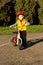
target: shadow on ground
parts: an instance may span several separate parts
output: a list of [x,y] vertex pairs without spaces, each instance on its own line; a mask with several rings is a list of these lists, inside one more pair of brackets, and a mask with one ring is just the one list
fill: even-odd
[[32,40],[27,41],[28,46],[27,47],[27,48],[39,43],[39,42],[43,42],[43,37],[38,39]]

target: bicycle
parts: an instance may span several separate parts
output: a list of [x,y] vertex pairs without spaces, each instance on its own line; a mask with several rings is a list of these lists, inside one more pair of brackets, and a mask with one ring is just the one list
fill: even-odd
[[14,32],[13,31],[14,35],[11,41],[13,45],[14,46],[18,46],[19,48],[19,50],[22,44],[22,38],[20,36],[20,32],[18,31],[19,32]]

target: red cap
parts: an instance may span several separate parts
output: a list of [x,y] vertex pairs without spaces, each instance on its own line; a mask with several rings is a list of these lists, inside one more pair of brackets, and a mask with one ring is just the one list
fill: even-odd
[[25,13],[21,11],[16,14],[18,15],[23,15]]

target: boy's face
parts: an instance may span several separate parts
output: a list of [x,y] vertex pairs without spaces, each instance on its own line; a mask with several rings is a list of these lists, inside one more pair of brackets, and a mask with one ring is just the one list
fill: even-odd
[[23,20],[24,16],[23,15],[19,15],[18,19],[19,17],[19,20]]

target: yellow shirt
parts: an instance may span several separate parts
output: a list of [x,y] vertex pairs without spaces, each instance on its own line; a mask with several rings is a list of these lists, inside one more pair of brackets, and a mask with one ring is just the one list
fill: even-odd
[[17,20],[17,27],[19,31],[26,31],[26,27],[25,23],[26,25],[26,20],[24,19],[23,18],[22,22],[19,20]]

